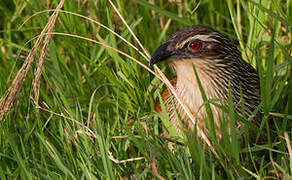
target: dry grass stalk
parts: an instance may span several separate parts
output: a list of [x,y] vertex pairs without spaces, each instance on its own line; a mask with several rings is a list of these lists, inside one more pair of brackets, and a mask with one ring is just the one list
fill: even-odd
[[291,143],[287,132],[285,132],[284,135],[287,146],[288,151],[290,159],[291,162],[292,160],[292,152]]
[[[48,45],[50,41],[51,35],[52,34],[46,34],[43,47],[42,48],[41,55],[37,64],[37,66],[35,69],[33,84],[33,90],[35,94],[35,102],[38,103],[39,96],[40,80],[41,73],[44,61],[44,60],[47,50]],[[58,6],[51,17],[49,21],[50,25],[47,30],[48,33],[52,32],[53,30],[56,19],[58,17],[59,11],[63,5],[64,1],[65,0],[62,0],[59,4]]]
[[[99,26],[104,28],[115,35],[116,36],[127,44],[139,53],[142,57],[146,59],[150,59],[143,54],[139,49],[124,38],[118,34],[108,27],[101,23],[95,20],[80,14],[68,11],[63,10],[59,10],[59,12],[61,12],[73,15],[79,17],[83,18],[93,23],[98,25],[97,30],[99,27]],[[33,17],[43,13],[54,11],[56,10],[49,9],[47,10],[41,11],[34,14],[27,19],[23,22],[19,29],[28,21]]]
[[18,72],[11,85],[3,96],[1,97],[0,102],[0,120],[2,120],[5,114],[9,112],[11,109],[14,103],[14,101],[18,94],[21,90],[22,86],[33,61],[38,49],[43,41],[43,40],[45,36],[44,44],[42,50],[42,54],[41,56],[38,64],[36,73],[37,75],[34,80],[35,85],[34,88],[36,95],[35,97],[38,97],[39,82],[39,78],[41,73],[41,68],[43,64],[43,61],[49,40],[50,40],[50,36],[45,34],[48,32],[52,31],[53,27],[54,27],[55,21],[58,16],[58,12],[62,7],[64,3],[64,0],[61,0],[55,11],[50,17],[48,22],[37,39],[32,49],[31,49],[22,66]]
[[109,159],[116,163],[117,164],[119,164],[129,162],[136,161],[145,160],[145,158],[143,157],[132,158],[124,160],[118,160],[115,158],[114,157],[112,153],[113,152],[108,151],[108,155]]

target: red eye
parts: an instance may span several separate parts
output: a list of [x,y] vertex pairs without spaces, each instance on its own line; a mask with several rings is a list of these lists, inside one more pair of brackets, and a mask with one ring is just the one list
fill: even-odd
[[190,43],[189,46],[192,50],[198,50],[199,49],[201,45],[199,41],[194,41]]

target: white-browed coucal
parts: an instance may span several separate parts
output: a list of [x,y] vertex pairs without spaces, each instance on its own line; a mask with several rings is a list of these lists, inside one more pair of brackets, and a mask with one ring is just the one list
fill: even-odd
[[[149,64],[150,66],[159,62],[167,60],[173,67],[176,74],[176,78],[172,82],[178,94],[183,100],[191,111],[197,118],[197,124],[201,129],[206,130],[205,122],[206,110],[203,105],[204,103],[194,69],[195,68],[205,93],[208,99],[220,99],[220,105],[228,105],[230,91],[231,93],[235,112],[253,120],[252,122],[259,124],[259,118],[252,118],[253,113],[261,102],[259,77],[257,71],[243,59],[240,52],[232,41],[225,35],[217,31],[210,27],[201,25],[193,25],[182,29],[174,33],[169,40],[160,46],[153,54]],[[185,112],[174,97],[171,94],[167,89],[162,92],[162,97],[167,111],[172,123],[179,132],[176,117],[177,112],[185,129],[193,130],[195,125],[190,121]],[[221,108],[211,103],[210,105],[213,115],[214,122],[217,134],[217,138],[221,138],[219,117],[224,114]],[[237,120],[236,125],[238,129],[243,124]],[[159,107],[156,109],[159,111]]]

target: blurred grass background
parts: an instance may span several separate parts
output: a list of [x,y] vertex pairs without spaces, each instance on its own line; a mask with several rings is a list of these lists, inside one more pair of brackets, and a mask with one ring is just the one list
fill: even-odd
[[[130,59],[112,50],[82,39],[60,35],[54,35],[51,40],[46,55],[41,79],[39,109],[30,98],[34,75],[33,68],[29,73],[11,112],[0,123],[0,179],[149,179],[174,179],[237,179],[241,177],[251,179],[278,178],[292,179],[292,164],[290,146],[292,117],[291,48],[292,2],[288,0],[251,0],[247,1],[235,0],[220,1],[214,0],[189,1],[177,0],[113,0],[119,11],[146,49],[151,53],[175,31],[189,24],[203,24],[208,25],[226,34],[237,44],[245,60],[252,64],[260,74],[264,116],[263,126],[267,125],[266,120],[272,117],[275,125],[276,140],[270,138],[266,145],[258,146],[249,145],[243,150],[238,145],[230,142],[228,136],[220,143],[212,142],[221,159],[216,159],[212,153],[204,150],[204,145],[195,138],[189,138],[184,146],[173,144],[173,152],[168,147],[169,141],[163,137],[160,119],[167,118],[167,114],[159,115],[154,110],[155,102],[159,101],[159,94],[163,85],[145,69]],[[5,93],[35,42],[35,37],[40,34],[52,12],[41,12],[58,7],[59,0],[40,1],[36,0],[0,0],[0,97]],[[60,12],[53,31],[77,35],[100,41],[124,52],[146,64],[146,60],[132,48],[107,30],[85,19],[66,12]],[[63,10],[80,14],[97,21],[113,30],[138,47],[137,43],[109,2],[105,0],[76,0],[64,2]],[[268,150],[268,157],[264,158],[253,154],[260,149]],[[169,77],[173,75],[163,63],[162,68]],[[245,136],[246,132],[237,132]],[[285,131],[289,138],[284,138]]]

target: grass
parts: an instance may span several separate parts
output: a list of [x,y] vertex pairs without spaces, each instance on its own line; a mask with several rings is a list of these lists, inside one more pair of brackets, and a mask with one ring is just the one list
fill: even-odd
[[[215,0],[171,2],[167,0],[162,0],[154,2],[143,0],[117,0],[113,1],[121,15],[120,17],[108,0],[88,1],[77,0],[73,2],[65,1],[61,12],[57,16],[50,39],[42,40],[20,91],[13,96],[15,100],[11,109],[0,122],[0,179],[128,179],[132,178],[143,179],[236,179],[240,177],[248,179],[292,179],[291,127],[292,123],[291,42],[292,1],[271,0],[227,1],[219,2]],[[181,139],[168,127],[170,139],[164,138],[161,122],[169,127],[169,121],[166,114],[158,114],[153,110],[164,84],[134,59],[146,65],[145,53],[121,19],[122,16],[143,46],[150,54],[175,31],[189,24],[202,24],[209,25],[226,34],[237,44],[244,58],[258,70],[261,82],[262,106],[264,114],[261,128],[254,127],[269,139],[264,146],[248,144],[242,149],[236,141],[241,135],[248,140],[249,134],[245,130],[238,132],[233,127],[230,140],[227,130],[222,131],[223,140],[218,143],[211,135],[209,139],[214,151],[206,150],[207,145],[197,138],[185,133],[185,138]],[[0,54],[0,96],[3,97],[37,40],[60,1],[54,0],[47,1],[25,0],[14,1],[2,0],[0,4]],[[38,105],[30,97],[35,98],[34,89],[35,68],[40,67],[38,61],[44,52],[44,63],[41,70]],[[237,116],[231,108],[224,107],[232,122],[238,118],[248,127],[254,126],[247,119]],[[173,76],[166,65],[159,65],[168,77]],[[268,155],[264,158],[255,154],[261,149],[265,149]],[[117,37],[101,25],[107,26],[122,37]],[[168,148],[169,140],[173,141],[173,151]],[[127,54],[126,56],[107,46],[117,49]],[[273,123],[267,123],[272,116]],[[265,126],[269,131],[261,131]],[[214,102],[208,99],[207,105]],[[47,43],[47,49],[41,49]],[[222,120],[222,127],[227,124]],[[130,42],[135,48],[124,41]]]

